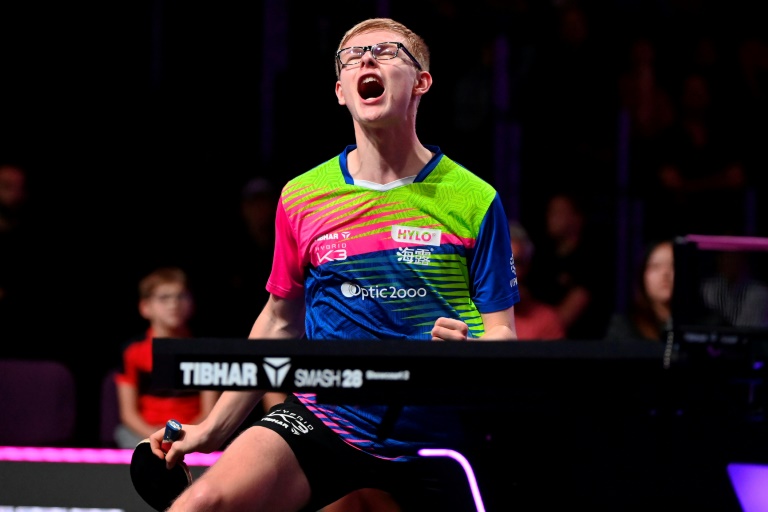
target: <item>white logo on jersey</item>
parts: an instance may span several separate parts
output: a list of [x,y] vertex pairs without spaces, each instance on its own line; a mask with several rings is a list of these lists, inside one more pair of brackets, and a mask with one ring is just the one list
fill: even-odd
[[391,227],[391,235],[392,239],[398,242],[407,242],[422,245],[440,246],[441,230],[395,225]]
[[340,235],[342,239],[348,239],[351,233],[347,231],[344,231],[339,233],[330,233],[322,235],[316,238],[314,241],[319,242],[327,240],[338,240]]
[[341,285],[341,292],[345,297],[350,298],[359,296],[362,300],[371,299],[394,300],[421,297],[425,297],[428,291],[424,288],[400,288],[393,286],[375,286],[361,287],[360,285],[350,282],[346,282]]
[[431,256],[432,255],[431,250],[418,248],[399,248],[397,253],[398,261],[420,265],[429,265]]
[[318,265],[326,261],[336,261],[343,260],[347,259],[347,253],[346,249],[335,249],[327,251],[323,254],[318,251]]
[[344,296],[348,298],[354,297],[360,295],[361,291],[361,287],[354,283],[346,282],[341,285],[341,291]]

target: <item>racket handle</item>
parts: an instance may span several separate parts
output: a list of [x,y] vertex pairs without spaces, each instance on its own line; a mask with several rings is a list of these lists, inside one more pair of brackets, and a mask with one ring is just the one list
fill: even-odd
[[163,438],[161,445],[163,452],[168,452],[173,442],[179,439],[181,432],[182,427],[180,423],[173,419],[167,421]]

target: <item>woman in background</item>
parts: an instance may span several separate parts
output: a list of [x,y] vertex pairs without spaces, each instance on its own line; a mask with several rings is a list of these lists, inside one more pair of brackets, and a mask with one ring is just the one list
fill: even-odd
[[626,313],[617,312],[612,315],[604,337],[608,340],[623,341],[641,340],[662,341],[664,332],[669,328],[671,320],[671,304],[674,280],[674,263],[673,244],[671,240],[664,239],[649,244],[644,253],[639,267],[634,276],[630,306]]

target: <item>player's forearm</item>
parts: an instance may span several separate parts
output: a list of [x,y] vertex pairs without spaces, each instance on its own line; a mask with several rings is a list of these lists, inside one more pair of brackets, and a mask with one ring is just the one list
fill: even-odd
[[257,339],[298,339],[304,335],[304,306],[303,299],[283,299],[270,294],[269,300],[254,323],[248,338]]
[[483,313],[482,316],[485,329],[484,333],[479,339],[485,341],[512,341],[517,339],[514,316],[514,306],[505,310],[489,313]]
[[479,339],[486,341],[512,341],[518,339],[515,331],[506,325],[498,325],[488,329]]
[[222,393],[211,411],[201,424],[205,426],[209,433],[209,437],[217,439],[221,444],[232,435],[245,419],[254,407],[264,395],[265,391],[257,390],[252,391],[226,391]]

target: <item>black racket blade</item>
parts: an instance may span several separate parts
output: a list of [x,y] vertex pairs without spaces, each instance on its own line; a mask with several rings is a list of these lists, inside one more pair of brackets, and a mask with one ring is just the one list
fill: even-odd
[[161,512],[167,509],[173,501],[191,483],[192,478],[188,468],[183,462],[178,464],[168,471],[165,465],[165,460],[157,457],[151,450],[149,440],[147,439],[138,444],[135,448],[131,459],[130,470],[131,479],[135,489],[142,499],[155,510]]

